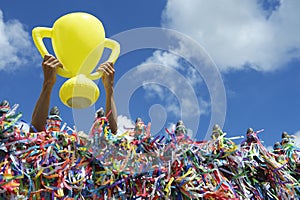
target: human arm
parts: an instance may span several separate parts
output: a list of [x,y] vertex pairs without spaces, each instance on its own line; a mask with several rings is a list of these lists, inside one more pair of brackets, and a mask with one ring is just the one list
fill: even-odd
[[106,116],[109,112],[108,119],[110,126],[110,128],[113,134],[116,134],[118,129],[117,126],[117,111],[114,98],[114,74],[115,72],[113,63],[109,62],[108,62],[101,64],[97,70],[98,71],[103,72],[102,81],[105,89],[106,95],[106,107],[105,112],[106,110]]
[[52,89],[56,81],[56,75],[57,67],[62,67],[62,65],[56,58],[51,55],[45,55],[42,65],[44,75],[44,79],[41,92],[39,97],[37,101],[33,112],[32,117],[31,123],[35,129],[39,132],[44,130],[44,126],[45,126],[48,115],[49,108]]

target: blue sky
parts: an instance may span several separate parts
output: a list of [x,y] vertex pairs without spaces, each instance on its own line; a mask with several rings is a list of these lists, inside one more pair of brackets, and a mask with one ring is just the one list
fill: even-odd
[[[56,0],[44,1],[29,0],[20,2],[0,1],[0,75],[2,82],[0,86],[1,98],[9,100],[11,104],[18,103],[23,114],[23,119],[30,122],[32,112],[43,82],[41,64],[42,60],[31,40],[31,30],[36,26],[51,27],[57,18],[65,14],[78,11],[91,13],[101,20],[105,28],[107,37],[119,38],[120,33],[127,36],[131,33],[127,31],[148,27],[166,28],[176,30],[201,46],[203,65],[210,65],[216,68],[222,79],[226,94],[226,101],[216,103],[227,106],[223,130],[230,136],[244,135],[249,126],[257,130],[266,129],[260,136],[267,146],[271,146],[276,141],[280,140],[282,130],[293,134],[299,134],[300,126],[300,87],[300,59],[300,16],[299,12],[300,4],[299,0],[282,1],[276,0],[242,1],[232,0],[224,1],[184,0],[144,1],[137,0],[127,1],[60,1]],[[193,60],[195,51],[182,41],[178,44],[164,49],[139,48],[121,56],[116,63],[116,85],[122,90],[121,81],[129,77],[139,87],[126,99],[118,95],[118,104],[120,128],[131,125],[130,118],[134,121],[136,117],[142,117],[146,123],[152,122],[153,132],[160,132],[163,127],[169,128],[181,118],[187,119],[186,124],[191,126],[193,134],[197,139],[203,139],[209,126],[212,114],[212,92],[202,73],[196,70],[198,66],[188,63],[187,56]],[[104,105],[105,94],[103,92],[93,108],[82,111],[75,111],[64,106],[59,100],[58,92],[65,79],[59,76],[52,94],[51,106],[57,105],[61,110],[63,119],[70,125],[74,124],[85,129],[91,123],[95,109]],[[142,39],[160,40],[151,35],[137,35]],[[130,116],[123,114],[124,107],[130,111]],[[121,41],[121,50],[126,49],[127,45]],[[82,123],[74,122],[73,118],[78,118]],[[150,74],[156,74],[156,78],[152,80]],[[173,55],[174,50],[183,54]],[[51,46],[49,39],[45,45]],[[178,78],[178,74],[182,76],[184,81]],[[99,82],[99,87],[102,92],[103,88]],[[196,97],[192,101],[191,93]],[[137,45],[134,40],[130,45]],[[181,57],[184,53],[187,57]]]

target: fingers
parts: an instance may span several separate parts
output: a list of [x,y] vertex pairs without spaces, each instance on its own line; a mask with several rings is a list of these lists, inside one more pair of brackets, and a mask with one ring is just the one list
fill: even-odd
[[62,67],[62,65],[58,59],[53,56],[48,54],[49,55],[46,55],[44,56],[43,65],[55,68],[58,67]]
[[106,73],[111,74],[115,72],[114,68],[112,63],[108,62],[102,64],[106,72]]
[[101,71],[105,72],[106,75],[109,75],[114,73],[115,71],[113,64],[114,63],[108,62],[104,62],[106,63],[101,64],[99,68],[98,67],[97,71]]
[[56,59],[52,61],[52,65],[55,67],[61,67],[62,68],[63,67],[59,60]]

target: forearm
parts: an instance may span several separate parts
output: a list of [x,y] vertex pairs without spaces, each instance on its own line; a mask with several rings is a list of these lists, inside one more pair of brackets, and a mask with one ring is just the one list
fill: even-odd
[[39,132],[44,130],[44,126],[45,126],[48,115],[49,107],[50,103],[50,99],[53,86],[53,85],[48,83],[44,83],[43,86],[42,90],[39,97],[34,109],[34,111],[32,115],[32,121],[31,123],[35,128]]
[[110,113],[108,117],[108,119],[112,133],[116,134],[118,129],[117,126],[117,112],[114,97],[114,91],[112,87],[111,89],[107,90],[106,91],[106,114]]

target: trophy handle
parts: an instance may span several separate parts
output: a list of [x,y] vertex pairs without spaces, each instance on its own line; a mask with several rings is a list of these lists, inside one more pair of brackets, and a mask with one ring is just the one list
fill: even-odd
[[[117,42],[113,40],[106,38],[105,37],[104,43],[104,47],[111,49],[112,51],[110,55],[110,56],[106,62],[110,62],[115,63],[120,53],[120,44]],[[103,74],[103,72],[101,72],[97,71],[89,75],[87,75],[87,77],[93,80],[95,80],[101,78]]]
[[107,61],[108,62],[110,62],[115,63],[118,57],[119,57],[120,51],[120,47],[119,43],[113,40],[106,38],[105,37],[104,46],[104,47],[108,48],[112,50],[111,54]]
[[[46,54],[50,54],[49,53],[43,41],[43,38],[51,38],[52,34],[52,28],[38,27],[37,27],[32,30],[32,37],[35,45],[43,58]],[[71,77],[71,73],[70,73],[64,69],[59,67],[58,69],[57,67],[57,73],[61,76],[66,78],[70,78]]]

